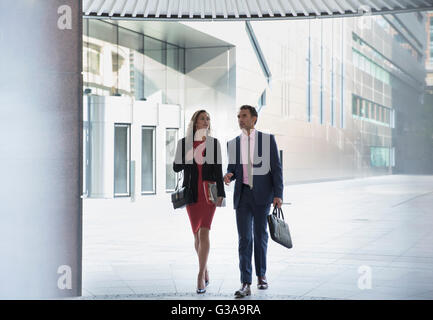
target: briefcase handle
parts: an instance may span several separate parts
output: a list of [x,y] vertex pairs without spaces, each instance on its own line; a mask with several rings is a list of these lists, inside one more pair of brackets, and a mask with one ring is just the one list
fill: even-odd
[[277,207],[278,206],[274,206],[274,208],[272,214],[279,218],[280,219],[284,220],[284,217],[282,209]]

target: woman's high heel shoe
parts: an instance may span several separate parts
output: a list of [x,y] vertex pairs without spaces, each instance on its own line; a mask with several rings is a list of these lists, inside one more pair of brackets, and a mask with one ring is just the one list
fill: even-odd
[[197,287],[196,291],[198,295],[199,294],[202,294],[206,292],[206,285],[207,287],[206,282],[205,280],[205,288],[202,289]]

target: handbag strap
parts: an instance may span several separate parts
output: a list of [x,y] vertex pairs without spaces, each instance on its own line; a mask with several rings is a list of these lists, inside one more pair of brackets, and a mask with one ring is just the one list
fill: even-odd
[[[176,184],[175,191],[177,191],[179,186],[179,181],[184,178],[185,174],[185,170],[184,170],[180,172],[179,177]],[[186,140],[184,140],[182,144],[181,142],[182,148],[182,160],[185,165],[186,165],[185,156],[185,148]],[[189,185],[191,185],[191,173],[189,176]]]
[[[185,146],[186,140],[182,141],[181,140],[182,153],[182,157],[181,159],[183,164],[185,164]],[[179,181],[183,178],[184,174],[184,170],[179,173],[175,189],[175,191],[177,191],[179,187]]]
[[179,182],[181,179],[182,176],[183,178],[183,173],[182,171],[179,175],[176,185],[175,190],[176,192],[178,190]]

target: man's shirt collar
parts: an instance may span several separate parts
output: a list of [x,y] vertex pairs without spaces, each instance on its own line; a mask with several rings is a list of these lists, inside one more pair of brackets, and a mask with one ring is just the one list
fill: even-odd
[[250,137],[255,135],[255,129],[251,129],[250,131],[250,135],[248,136],[246,132],[247,131],[242,130],[241,135],[242,137],[247,138],[245,137]]

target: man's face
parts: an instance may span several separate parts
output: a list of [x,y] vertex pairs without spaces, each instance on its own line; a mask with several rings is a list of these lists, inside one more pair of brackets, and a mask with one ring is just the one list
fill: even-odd
[[254,125],[257,118],[256,117],[252,117],[249,111],[250,110],[244,109],[246,110],[241,109],[238,114],[238,121],[240,129],[249,130],[255,127],[254,126]]

